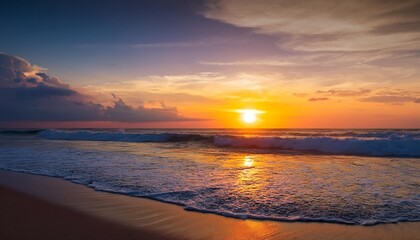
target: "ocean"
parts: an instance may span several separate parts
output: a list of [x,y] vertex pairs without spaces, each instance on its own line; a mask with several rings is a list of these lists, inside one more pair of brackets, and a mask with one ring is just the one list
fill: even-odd
[[340,129],[86,129],[73,130],[57,129],[25,130],[0,130],[0,169],[57,177],[87,186],[96,190],[147,198],[180,205],[187,210],[218,214],[243,219],[249,218],[285,221],[307,221],[365,225],[411,221],[420,221],[420,130]]

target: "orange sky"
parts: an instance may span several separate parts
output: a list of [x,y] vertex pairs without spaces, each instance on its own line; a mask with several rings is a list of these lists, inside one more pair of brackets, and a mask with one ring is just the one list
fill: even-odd
[[[104,13],[115,10],[115,14],[102,14],[88,10],[97,6],[75,4],[75,10],[93,17],[97,22],[84,21],[85,25],[57,6],[56,26],[70,26],[66,32],[52,24],[47,14],[32,15],[32,9],[24,9],[27,17],[15,18],[1,17],[0,22],[9,26],[0,43],[0,93],[2,97],[0,127],[163,127],[225,128],[247,127],[270,128],[420,128],[420,44],[419,15],[411,10],[419,7],[418,1],[398,1],[387,3],[380,1],[344,1],[339,3],[327,1],[300,1],[205,0],[185,5],[155,5],[151,2],[134,4],[122,3],[118,9],[100,8]],[[258,115],[256,123],[246,123],[241,120],[240,109],[252,109],[264,112]],[[15,25],[28,25],[27,32],[16,32]],[[28,39],[34,35],[39,37],[38,41],[19,42],[20,39]],[[52,36],[63,36],[52,42]],[[89,32],[81,32],[85,27]]]

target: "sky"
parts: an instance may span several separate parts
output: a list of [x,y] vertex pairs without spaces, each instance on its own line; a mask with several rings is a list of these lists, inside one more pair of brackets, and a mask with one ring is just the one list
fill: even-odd
[[[2,0],[0,6],[0,127],[73,127],[77,128],[100,127],[126,128],[137,127],[211,128],[238,127],[288,128],[420,128],[420,13],[420,1],[355,0],[351,1],[249,0],[121,1],[38,1]],[[251,123],[240,120],[246,108],[256,112],[256,121]]]

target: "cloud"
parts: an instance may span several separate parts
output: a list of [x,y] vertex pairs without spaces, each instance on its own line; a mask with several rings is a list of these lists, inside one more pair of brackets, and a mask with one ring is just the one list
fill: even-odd
[[420,30],[420,21],[410,21],[408,22],[402,22],[392,23],[387,25],[383,25],[375,28],[370,32],[377,34],[390,34],[406,32],[419,32]]
[[311,98],[307,100],[309,101],[325,101],[330,99],[326,97],[320,97],[318,98]]
[[114,95],[114,101],[112,106],[107,106],[91,101],[91,97],[78,92],[69,85],[62,82],[57,78],[52,77],[45,73],[45,69],[32,65],[26,60],[16,57],[0,53],[0,94],[1,98],[0,107],[0,121],[109,121],[132,122],[146,122],[175,121],[194,120],[180,116],[176,108],[167,106],[162,102],[158,108],[147,108],[143,105],[139,107],[135,107],[128,105],[121,99]]
[[412,90],[394,89],[378,89],[369,96],[362,98],[358,99],[359,101],[366,102],[378,103],[393,104],[416,103],[418,103],[418,97],[420,93],[420,92]]
[[[399,89],[378,88],[380,89],[365,89],[353,90],[351,89],[347,90],[339,89],[319,90],[313,93],[309,101],[317,101],[328,100],[336,98],[348,98],[353,99],[357,101],[375,103],[397,104],[398,105],[406,103],[419,103],[419,97],[418,99],[419,92]],[[296,94],[292,94],[298,97],[305,97],[310,94],[304,93],[298,93]]]
[[373,96],[360,99],[360,101],[365,102],[385,103],[394,104],[400,104],[410,102],[417,103],[418,99],[408,96],[388,95],[376,95],[378,96]]
[[154,43],[139,43],[131,45],[130,46],[130,47],[135,48],[177,48],[196,47],[211,46],[215,45],[228,44],[238,44],[247,42],[245,40],[229,38],[211,38],[209,39],[201,40],[197,41],[179,42]]
[[304,93],[293,93],[294,96],[299,97],[307,97],[308,95],[312,95],[315,97],[310,98],[309,101],[312,101],[327,100],[332,97],[349,97],[364,96],[368,95],[373,91],[370,89],[350,90],[336,89],[335,89],[331,89],[327,90],[319,90],[313,93],[314,94]]
[[293,93],[292,95],[296,96],[297,97],[305,97],[309,95],[306,93]]
[[385,82],[397,82],[403,84],[410,82],[418,82],[420,75],[420,23],[420,16],[415,10],[420,10],[420,1],[397,1],[385,2],[377,0],[336,1],[322,0],[307,1],[293,0],[267,0],[263,1],[241,0],[216,0],[208,3],[207,8],[201,13],[204,17],[222,22],[246,29],[258,34],[268,35],[275,43],[278,48],[267,55],[251,56],[246,59],[236,59],[232,57],[225,59],[200,59],[199,64],[208,66],[214,69],[220,68],[227,69],[263,69],[267,71],[279,71],[289,79],[310,76],[312,82],[337,87],[341,84],[359,83],[361,88],[367,83],[381,84]]
[[145,43],[123,44],[103,44],[99,43],[93,44],[85,44],[77,45],[77,47],[85,48],[106,47],[129,48],[145,49],[152,48],[183,48],[198,47],[202,47],[218,45],[240,44],[248,42],[247,40],[234,38],[209,38],[200,40],[192,41],[168,42],[159,42]]
[[420,29],[416,23],[420,21],[420,2],[415,0],[395,1],[386,2],[379,0],[331,1],[313,0],[315,1],[291,0],[267,1],[237,0],[220,0],[210,2],[203,14],[205,17],[241,27],[253,28],[255,32],[270,35],[277,37],[279,46],[288,49],[311,51],[345,51],[391,49],[420,49],[419,39],[420,35]]
[[339,90],[332,89],[328,90],[319,90],[314,93],[327,96],[349,97],[351,97],[365,95],[369,94],[373,90],[368,89],[354,90]]
[[386,66],[386,65],[394,67],[399,66],[403,66],[406,68],[416,68],[420,60],[420,50],[418,51],[390,51],[386,52],[376,51],[359,51],[351,52],[341,51],[311,52],[296,51],[275,55],[236,61],[210,61],[202,60],[197,62],[202,65],[219,66],[258,66],[281,67],[309,67],[313,66],[326,68],[331,67],[359,67]]
[[110,107],[106,107],[104,115],[111,119],[118,119],[118,121],[129,122],[138,122],[138,119],[141,119],[142,122],[151,122],[162,121],[163,118],[165,122],[166,121],[179,121],[183,119],[176,115],[177,110],[174,108],[166,107],[165,103],[162,102],[160,108],[152,108],[148,109],[141,107],[135,108],[126,104],[122,99],[116,98],[114,102],[114,106]]
[[[105,87],[115,89],[122,88],[127,89],[127,86],[131,86],[132,89],[136,91],[146,89],[151,93],[164,95],[173,98],[178,98],[182,97],[196,101],[206,100],[206,98],[219,99],[221,94],[224,94],[233,90],[259,90],[264,88],[268,82],[273,81],[273,79],[279,80],[280,73],[272,76],[268,76],[260,74],[236,73],[231,74],[227,73],[211,72],[200,72],[195,74],[163,75],[152,75],[140,76],[135,80],[113,83],[108,83]],[[205,97],[201,96],[204,92]]]

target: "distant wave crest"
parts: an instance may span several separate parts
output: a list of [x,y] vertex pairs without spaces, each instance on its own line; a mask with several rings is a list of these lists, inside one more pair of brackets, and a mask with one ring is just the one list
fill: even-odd
[[388,156],[411,157],[420,157],[420,139],[411,137],[397,136],[390,135],[390,136],[386,138],[366,139],[353,137],[349,138],[317,137],[288,138],[272,137],[249,137],[216,136],[214,141],[217,146],[224,147],[251,148],[279,149],[302,151],[308,151],[321,153],[336,154],[361,155],[372,156]]
[[361,134],[354,134],[335,136],[322,135],[317,137],[312,134],[306,136],[290,137],[270,137],[258,136],[248,137],[225,135],[210,135],[166,133],[146,133],[112,132],[105,132],[82,130],[64,131],[66,130],[45,130],[37,133],[40,137],[48,139],[61,140],[104,141],[131,142],[155,142],[159,143],[170,142],[182,142],[199,141],[208,143],[218,147],[226,147],[242,149],[262,149],[278,151],[287,150],[325,154],[343,154],[350,155],[404,157],[420,157],[420,138],[414,134],[398,133],[383,133],[377,134],[373,133]]
[[182,134],[164,133],[142,134],[137,133],[115,132],[105,132],[82,130],[73,131],[55,130],[45,130],[41,132],[40,131],[39,136],[47,139],[62,140],[71,140],[94,141],[105,141],[128,142],[180,142],[195,141],[208,140],[212,138],[197,134]]
[[13,135],[34,135],[39,133],[45,130],[39,129],[29,129],[31,130],[24,129],[20,130],[18,129],[16,130],[0,130],[0,134]]

